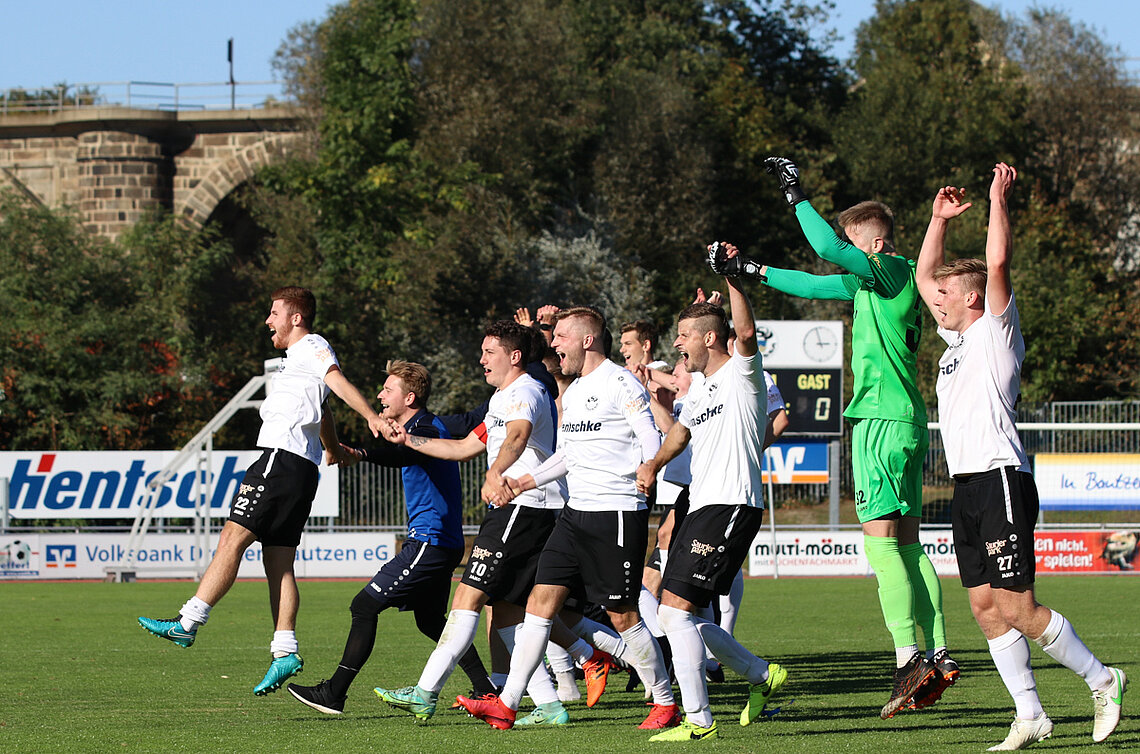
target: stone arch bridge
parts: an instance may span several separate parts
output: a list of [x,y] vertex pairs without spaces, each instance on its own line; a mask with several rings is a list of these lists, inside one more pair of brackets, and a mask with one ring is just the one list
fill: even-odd
[[308,136],[302,112],[293,107],[281,106],[236,110],[170,111],[108,106],[37,112],[16,112],[0,115],[0,188],[12,187],[38,203],[53,208],[68,206],[77,209],[87,229],[113,239],[155,208],[164,208],[201,227],[228,194],[252,176],[257,169],[300,147]]

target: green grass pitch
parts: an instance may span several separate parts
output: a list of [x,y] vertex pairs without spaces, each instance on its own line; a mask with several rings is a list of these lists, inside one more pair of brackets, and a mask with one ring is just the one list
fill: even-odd
[[[303,707],[283,690],[264,698],[251,693],[268,665],[270,631],[265,584],[240,581],[216,610],[193,648],[183,649],[146,634],[135,622],[138,615],[169,617],[194,592],[191,582],[130,584],[80,583],[3,583],[0,587],[0,750],[7,752],[472,752],[638,752],[681,745],[647,743],[650,733],[635,728],[647,711],[640,692],[626,693],[624,674],[617,674],[597,707],[569,704],[572,721],[568,728],[497,731],[443,705],[427,725],[381,703],[372,693],[373,686],[397,687],[414,683],[432,647],[416,630],[410,613],[383,612],[375,651],[349,694],[345,715],[330,718]],[[944,580],[945,609],[953,650],[964,676],[934,707],[881,722],[877,713],[889,693],[893,656],[871,579],[749,579],[736,635],[747,647],[789,668],[789,683],[773,703],[783,711],[746,729],[737,724],[747,685],[729,671],[727,682],[709,687],[721,739],[691,746],[722,752],[850,752],[981,751],[1005,738],[1013,707],[991,663],[983,637],[972,621],[963,589],[953,580]],[[1093,651],[1140,683],[1140,611],[1136,603],[1140,580],[1129,577],[1049,577],[1038,582],[1039,599],[1064,613]],[[1113,737],[1099,747],[1091,743],[1091,700],[1084,682],[1033,647],[1036,678],[1044,706],[1056,725],[1054,737],[1032,747],[1033,751],[1140,750],[1140,687],[1125,698],[1125,719]],[[306,666],[298,681],[309,685],[331,675],[339,659],[349,625],[348,604],[363,582],[303,582],[298,634]],[[468,691],[467,679],[457,670],[444,690],[443,698]]]

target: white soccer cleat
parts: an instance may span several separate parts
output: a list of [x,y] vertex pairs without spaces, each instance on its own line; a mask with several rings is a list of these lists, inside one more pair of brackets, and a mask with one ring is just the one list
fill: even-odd
[[1092,735],[1094,742],[1102,742],[1108,738],[1116,728],[1121,718],[1122,699],[1126,689],[1127,681],[1125,673],[1121,669],[1109,667],[1108,671],[1112,677],[1112,682],[1106,689],[1093,691],[1092,696],[1094,703],[1094,723]]
[[1009,734],[1003,742],[986,750],[988,751],[1004,751],[1019,750],[1051,736],[1054,727],[1052,722],[1043,711],[1037,718],[1031,720],[1015,719],[1011,726]]

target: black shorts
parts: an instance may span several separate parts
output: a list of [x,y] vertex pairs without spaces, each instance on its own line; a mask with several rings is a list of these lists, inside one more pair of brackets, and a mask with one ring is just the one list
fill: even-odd
[[641,586],[641,573],[648,542],[648,509],[637,511],[585,511],[566,507],[559,517],[539,560],[535,583],[569,587],[572,597],[597,603],[609,610],[619,606],[636,607]]
[[690,512],[675,531],[661,587],[701,608],[709,604],[713,596],[727,594],[762,524],[763,509],[750,506],[709,505]]
[[558,510],[511,505],[489,509],[473,544],[472,551],[461,582],[488,594],[491,602],[505,601],[525,607],[528,596],[533,586],[539,557],[558,517]]
[[397,607],[400,611],[417,610],[427,607],[438,610],[439,614],[446,614],[451,592],[451,581],[456,567],[462,560],[463,550],[441,547],[410,538],[405,540],[400,552],[375,574],[364,591],[382,604],[382,609]]
[[230,520],[253,532],[263,546],[297,546],[309,515],[316,492],[319,478],[318,467],[306,458],[280,449],[266,449],[246,472],[231,502]]
[[956,478],[951,510],[954,542],[961,582],[966,588],[988,584],[997,588],[1032,584],[1035,580],[1034,527],[1039,511],[1038,493],[1032,475],[1009,467]]

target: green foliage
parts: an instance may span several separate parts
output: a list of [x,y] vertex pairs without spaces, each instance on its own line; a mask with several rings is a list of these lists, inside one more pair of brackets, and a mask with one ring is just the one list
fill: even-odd
[[[436,410],[455,410],[486,390],[473,367],[479,328],[486,319],[509,317],[518,305],[566,304],[592,294],[604,277],[610,318],[647,317],[667,326],[698,285],[716,287],[701,263],[703,245],[717,235],[753,245],[767,232],[760,208],[777,205],[778,193],[759,165],[787,130],[801,133],[805,150],[827,143],[825,114],[844,97],[836,62],[812,46],[807,29],[822,17],[819,8],[796,3],[673,0],[643,4],[527,0],[455,2],[373,0],[336,5],[320,25],[296,29],[278,59],[307,102],[320,102],[319,142],[311,158],[265,172],[263,186],[277,195],[297,197],[314,217],[319,296],[349,300],[332,304],[334,345],[352,353],[368,374],[396,355],[439,366]],[[553,281],[550,272],[595,269],[610,264],[613,272]],[[548,264],[551,253],[575,257]]]
[[926,225],[928,200],[941,185],[970,185],[1001,159],[1018,166],[1026,150],[1022,118],[1026,95],[1015,68],[999,56],[983,37],[982,28],[997,21],[994,15],[977,4],[945,0],[879,0],[876,15],[858,28],[853,66],[860,80],[837,128],[838,151],[849,173],[845,206],[867,198],[881,199],[894,209],[899,227],[899,248],[917,248]]
[[[1131,140],[1140,106],[1136,88],[1127,81],[1121,54],[1083,25],[1075,23],[1057,10],[1030,9],[1024,21],[1013,21],[994,27],[1008,56],[1018,66],[1028,97],[1026,116],[1031,128],[1025,166],[1035,177],[1035,187],[1045,203],[1062,207],[1105,248],[1115,245],[1134,211],[1132,198],[1140,191],[1140,163],[1126,141]],[[1135,248],[1135,233],[1120,239]]]
[[1115,284],[1089,230],[1074,225],[1064,211],[1043,203],[1037,196],[1017,219],[1013,280],[1026,347],[1022,394],[1028,401],[1109,399],[1138,392],[1136,364],[1140,363],[1140,351],[1134,334],[1138,299],[1135,288]]
[[[984,198],[992,164],[1003,159],[1018,167],[1015,280],[1029,347],[1024,388],[1034,399],[1136,396],[1140,356],[1126,325],[1140,319],[1140,223],[1132,222],[1140,170],[1133,151],[1136,90],[1125,84],[1117,52],[1057,12],[1033,10],[1022,20],[953,0],[882,0],[859,32],[849,71],[812,37],[835,3],[786,0],[468,0],[349,0],[289,32],[274,64],[312,117],[313,142],[224,201],[215,228],[197,235],[167,218],[144,223],[117,243],[95,242],[68,216],[28,208],[7,197],[0,209],[0,252],[6,265],[4,312],[15,325],[3,342],[0,440],[10,447],[162,447],[182,439],[275,353],[260,339],[266,294],[281,284],[305,284],[319,297],[317,329],[332,342],[350,379],[371,396],[391,357],[422,361],[436,382],[433,411],[467,410],[489,392],[477,364],[480,327],[524,305],[599,303],[612,322],[646,317],[667,331],[698,285],[709,291],[723,285],[702,263],[704,244],[728,239],[762,262],[820,273],[837,272],[812,254],[762,160],[777,153],[797,159],[812,203],[825,216],[864,198],[881,198],[895,209],[898,247],[913,256],[924,233],[935,188],[952,183]],[[761,318],[847,318],[847,303],[799,301],[756,286],[752,302]],[[984,206],[960,219],[948,241],[950,255],[980,255],[985,241]],[[247,445],[256,417],[241,417],[222,441]],[[336,411],[343,434],[363,437],[363,422],[342,407]],[[919,354],[932,365],[942,347],[929,333]],[[921,369],[924,394],[933,403],[933,369]]]
[[80,107],[94,105],[102,99],[98,87],[82,86],[78,87],[62,82],[53,87],[34,90],[27,90],[20,88],[6,90],[0,95],[4,108],[12,110],[49,110],[62,107]]
[[0,265],[6,272],[0,280],[0,313],[6,324],[0,343],[0,446],[10,449],[123,449],[167,447],[197,430],[215,401],[213,390],[221,388],[224,402],[233,386],[225,382],[227,370],[238,366],[227,352],[229,321],[212,319],[220,312],[203,294],[210,289],[213,275],[229,263],[227,248],[208,236],[186,231],[170,219],[142,223],[118,244],[91,237],[70,214],[52,212],[0,191]]

